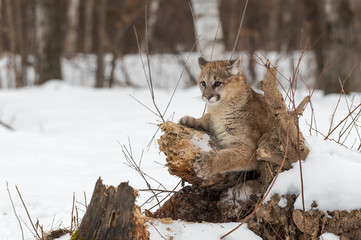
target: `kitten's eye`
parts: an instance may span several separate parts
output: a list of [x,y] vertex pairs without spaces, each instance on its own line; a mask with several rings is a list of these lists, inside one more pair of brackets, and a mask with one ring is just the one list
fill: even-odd
[[200,82],[201,86],[206,87],[206,85],[205,81],[202,81]]
[[214,82],[213,86],[216,87],[217,87],[221,86],[222,82],[218,81]]

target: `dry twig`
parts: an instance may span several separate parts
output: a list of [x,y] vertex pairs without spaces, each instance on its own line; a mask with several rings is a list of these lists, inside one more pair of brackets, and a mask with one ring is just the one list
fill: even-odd
[[24,234],[21,222],[20,221],[20,220],[15,208],[14,203],[11,196],[8,185],[8,182],[6,181],[7,190],[12,206],[15,216],[16,217],[19,224],[20,230],[21,230],[22,238],[24,240]]
[[31,218],[27,208],[25,204],[21,194],[17,186],[15,186],[16,189],[21,201],[26,212],[29,220],[32,226],[34,231],[35,231],[35,233],[38,238],[39,239],[43,239],[39,234],[36,227],[35,226]]

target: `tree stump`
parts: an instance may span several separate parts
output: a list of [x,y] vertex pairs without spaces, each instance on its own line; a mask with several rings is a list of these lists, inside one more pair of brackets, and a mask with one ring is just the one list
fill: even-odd
[[125,240],[136,239],[138,240],[149,239],[149,232],[145,229],[144,218],[140,212],[140,208],[134,203],[137,196],[137,192],[125,182],[121,183],[118,187],[109,186],[105,186],[100,178],[99,178],[95,186],[91,201],[82,220],[81,224],[77,232],[77,239],[88,240]]
[[[175,175],[192,185],[191,195],[188,190],[178,192],[156,212],[155,216],[189,220],[188,216],[195,216],[196,221],[211,221],[208,216],[214,214],[213,222],[226,221],[234,221],[241,220],[258,202],[281,167],[282,171],[290,169],[294,162],[305,159],[309,152],[298,126],[298,118],[302,113],[306,104],[309,100],[308,96],[296,107],[290,111],[287,107],[282,95],[279,90],[276,77],[277,69],[268,67],[265,79],[261,84],[261,88],[264,92],[266,108],[270,109],[274,117],[274,126],[272,130],[264,134],[260,139],[255,154],[258,161],[257,173],[247,177],[247,172],[233,172],[215,175],[205,181],[197,177],[193,167],[197,154],[202,151],[220,150],[215,137],[207,133],[170,122],[162,123],[160,127],[164,133],[158,141],[160,150],[165,153],[169,173]],[[207,208],[209,215],[199,215],[200,203],[207,202],[208,206],[213,206],[213,209]],[[237,192],[247,191],[249,196],[245,199],[236,199]],[[209,201],[205,200],[206,195],[213,196]],[[186,203],[196,203],[191,205],[197,207],[189,207]],[[251,183],[246,184],[247,180],[255,180]],[[210,193],[210,190],[217,191],[217,193]],[[231,191],[227,190],[233,187]]]

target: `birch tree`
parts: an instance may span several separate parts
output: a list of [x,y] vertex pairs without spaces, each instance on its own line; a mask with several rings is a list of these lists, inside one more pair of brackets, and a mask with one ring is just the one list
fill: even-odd
[[195,29],[196,39],[198,39],[198,49],[203,57],[207,59],[220,59],[224,57],[225,45],[224,46],[222,26],[220,23],[220,17],[218,5],[219,5],[219,0],[191,0],[194,15]]
[[58,1],[54,0],[35,0],[35,10],[36,52],[36,68],[38,77],[36,83],[38,84],[42,84],[51,79],[61,79],[61,73],[60,58],[61,50],[59,18],[58,9]]

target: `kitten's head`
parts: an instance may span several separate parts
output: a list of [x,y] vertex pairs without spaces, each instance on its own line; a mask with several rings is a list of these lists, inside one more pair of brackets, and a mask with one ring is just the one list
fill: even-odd
[[210,62],[200,57],[198,61],[201,71],[198,82],[200,88],[202,93],[202,98],[209,106],[215,105],[222,101],[224,97],[229,93],[226,92],[232,91],[231,87],[234,87],[234,82],[239,81],[239,77],[242,73],[240,67],[241,60],[239,58],[230,61],[226,60],[216,61]]

